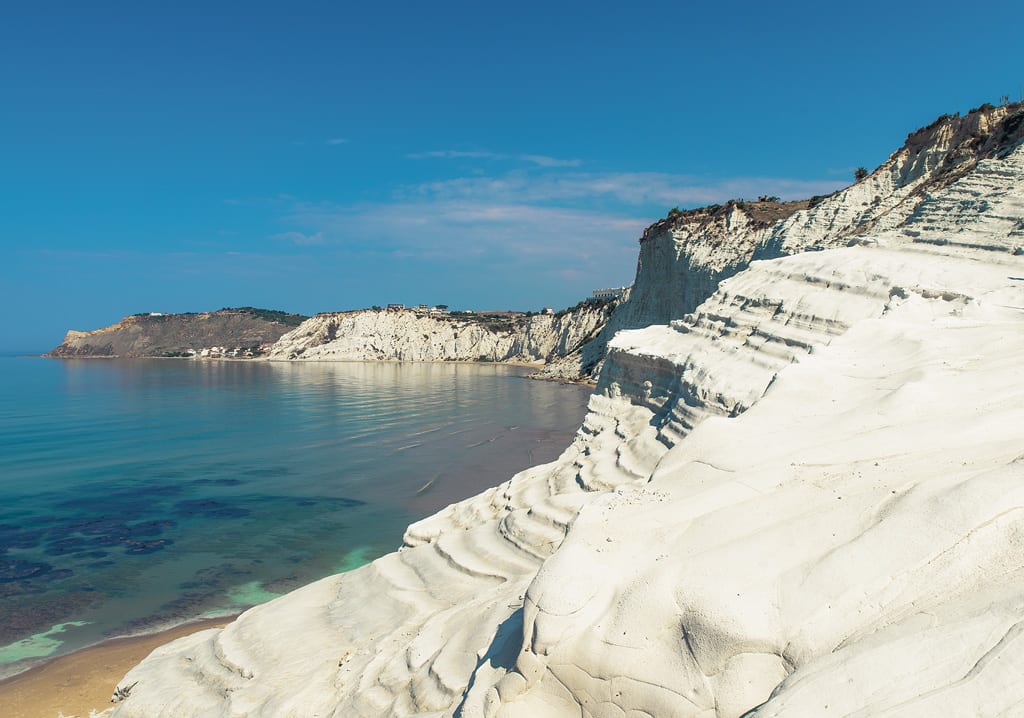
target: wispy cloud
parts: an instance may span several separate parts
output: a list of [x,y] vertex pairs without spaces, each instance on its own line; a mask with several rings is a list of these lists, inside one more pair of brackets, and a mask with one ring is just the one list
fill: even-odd
[[582,164],[580,160],[576,159],[561,159],[543,155],[530,154],[528,155],[520,155],[516,158],[518,159],[538,165],[537,166],[549,168],[564,167],[577,167]]
[[492,203],[454,199],[446,201],[411,201],[350,206],[325,203],[298,203],[281,221],[322,235],[327,246],[321,248],[361,255],[364,261],[395,268],[417,266],[423,282],[437,281],[441,290],[454,274],[464,282],[479,283],[481,290],[499,292],[511,296],[521,296],[526,285],[547,284],[556,295],[587,297],[592,286],[629,283],[635,270],[636,252],[635,240],[650,221],[642,215],[597,212],[564,207],[545,207],[520,203]]
[[272,235],[271,239],[279,241],[289,242],[297,246],[311,246],[324,244],[325,240],[322,232],[319,231],[308,235],[298,231],[291,231]]
[[350,140],[346,138],[331,138],[326,141],[326,144],[333,146],[345,144],[349,143]]
[[[765,177],[710,179],[694,175],[645,172],[595,173],[569,169],[555,160],[543,167],[538,156],[533,158],[534,168],[520,168],[500,174],[455,177],[396,188],[390,199],[361,203],[312,202],[295,199],[278,204],[279,220],[287,230],[273,238],[307,248],[323,245],[318,251],[341,251],[377,261],[444,267],[442,274],[472,275],[481,281],[513,284],[518,276],[568,286],[585,295],[590,285],[628,283],[635,269],[636,241],[643,229],[672,206],[693,206],[764,194],[795,198],[827,193],[845,183],[829,180],[812,181]],[[485,159],[502,156],[480,151],[445,150],[428,154],[440,158]]]
[[731,198],[752,198],[763,194],[776,195],[786,199],[795,199],[830,192],[848,183],[831,180],[800,180],[766,177],[747,177],[712,180],[695,176],[663,173],[550,173],[539,177],[525,172],[511,172],[497,177],[463,177],[420,184],[403,190],[407,195],[440,199],[460,199],[514,200],[532,202],[574,202],[590,199],[605,199],[636,206],[667,207],[678,205],[696,205],[721,202]]
[[430,159],[473,159],[522,162],[545,168],[577,167],[581,165],[581,161],[577,159],[561,159],[539,154],[509,154],[484,151],[442,150],[434,150],[407,154],[406,158],[415,160]]
[[404,156],[408,159],[497,159],[505,159],[507,155],[500,155],[492,152],[478,151],[439,150],[431,151],[411,153]]

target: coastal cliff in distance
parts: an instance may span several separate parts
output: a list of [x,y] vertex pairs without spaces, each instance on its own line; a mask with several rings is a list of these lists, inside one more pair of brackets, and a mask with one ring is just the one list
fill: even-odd
[[616,305],[615,301],[588,300],[556,314],[441,314],[420,310],[367,310],[318,314],[280,338],[267,354],[270,360],[338,360],[475,361],[537,363],[571,355],[597,336]]
[[196,355],[212,347],[225,348],[231,351],[238,349],[242,355],[259,355],[264,347],[274,342],[306,318],[302,315],[245,307],[211,312],[178,314],[145,313],[128,316],[113,325],[93,331],[68,331],[61,345],[49,352],[46,356],[57,358],[103,357],[155,357]]
[[[617,305],[617,300],[590,299],[566,310],[551,314],[442,312],[414,309],[370,309],[325,313],[311,317],[253,308],[228,309],[205,313],[175,314],[148,313],[127,316],[115,325],[92,331],[68,331],[63,343],[45,356],[60,358],[101,357],[263,357],[275,360],[329,361],[474,361],[540,364],[579,353],[581,347],[596,338]],[[572,371],[558,378],[576,380],[581,372]],[[543,378],[557,378],[550,373]]]
[[[608,351],[582,426],[559,460],[526,471],[407,528],[401,550],[251,609],[225,628],[199,632],[158,649],[125,676],[114,716],[418,716],[474,718],[605,717],[784,718],[824,716],[1018,716],[1024,696],[1024,466],[1020,430],[1024,418],[1024,105],[1010,105],[937,120],[858,184],[755,228],[740,203],[669,217],[644,235],[636,286],[610,322],[663,321],[604,339]],[[688,228],[715,227],[697,238]]]

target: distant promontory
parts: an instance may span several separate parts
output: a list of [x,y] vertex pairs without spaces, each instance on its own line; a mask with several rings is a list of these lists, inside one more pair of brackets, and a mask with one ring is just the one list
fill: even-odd
[[68,331],[61,345],[49,352],[46,356],[60,358],[91,357],[177,357],[206,355],[251,357],[260,355],[283,335],[301,324],[307,316],[250,307],[223,309],[211,312],[172,314],[156,312],[133,314],[110,326],[92,331]]

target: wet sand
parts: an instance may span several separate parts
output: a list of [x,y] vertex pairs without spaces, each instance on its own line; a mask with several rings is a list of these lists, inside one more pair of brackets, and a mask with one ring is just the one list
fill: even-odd
[[4,718],[57,718],[61,713],[66,717],[87,718],[92,710],[100,713],[112,707],[110,699],[118,683],[130,669],[156,648],[172,640],[201,630],[223,626],[232,621],[234,617],[223,617],[183,625],[158,633],[135,637],[116,639],[66,655],[0,682],[0,705]]

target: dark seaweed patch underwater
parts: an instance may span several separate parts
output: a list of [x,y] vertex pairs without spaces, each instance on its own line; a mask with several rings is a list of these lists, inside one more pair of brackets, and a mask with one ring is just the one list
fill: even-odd
[[405,525],[451,502],[509,478],[516,470],[554,458],[569,441],[583,415],[588,393],[580,388],[524,379],[520,370],[499,366],[408,364],[284,364],[252,362],[38,360],[3,358],[0,374],[0,613],[0,675],[20,670],[34,660],[62,653],[115,635],[150,630],[205,615],[230,614],[331,573],[353,568],[399,546]]

